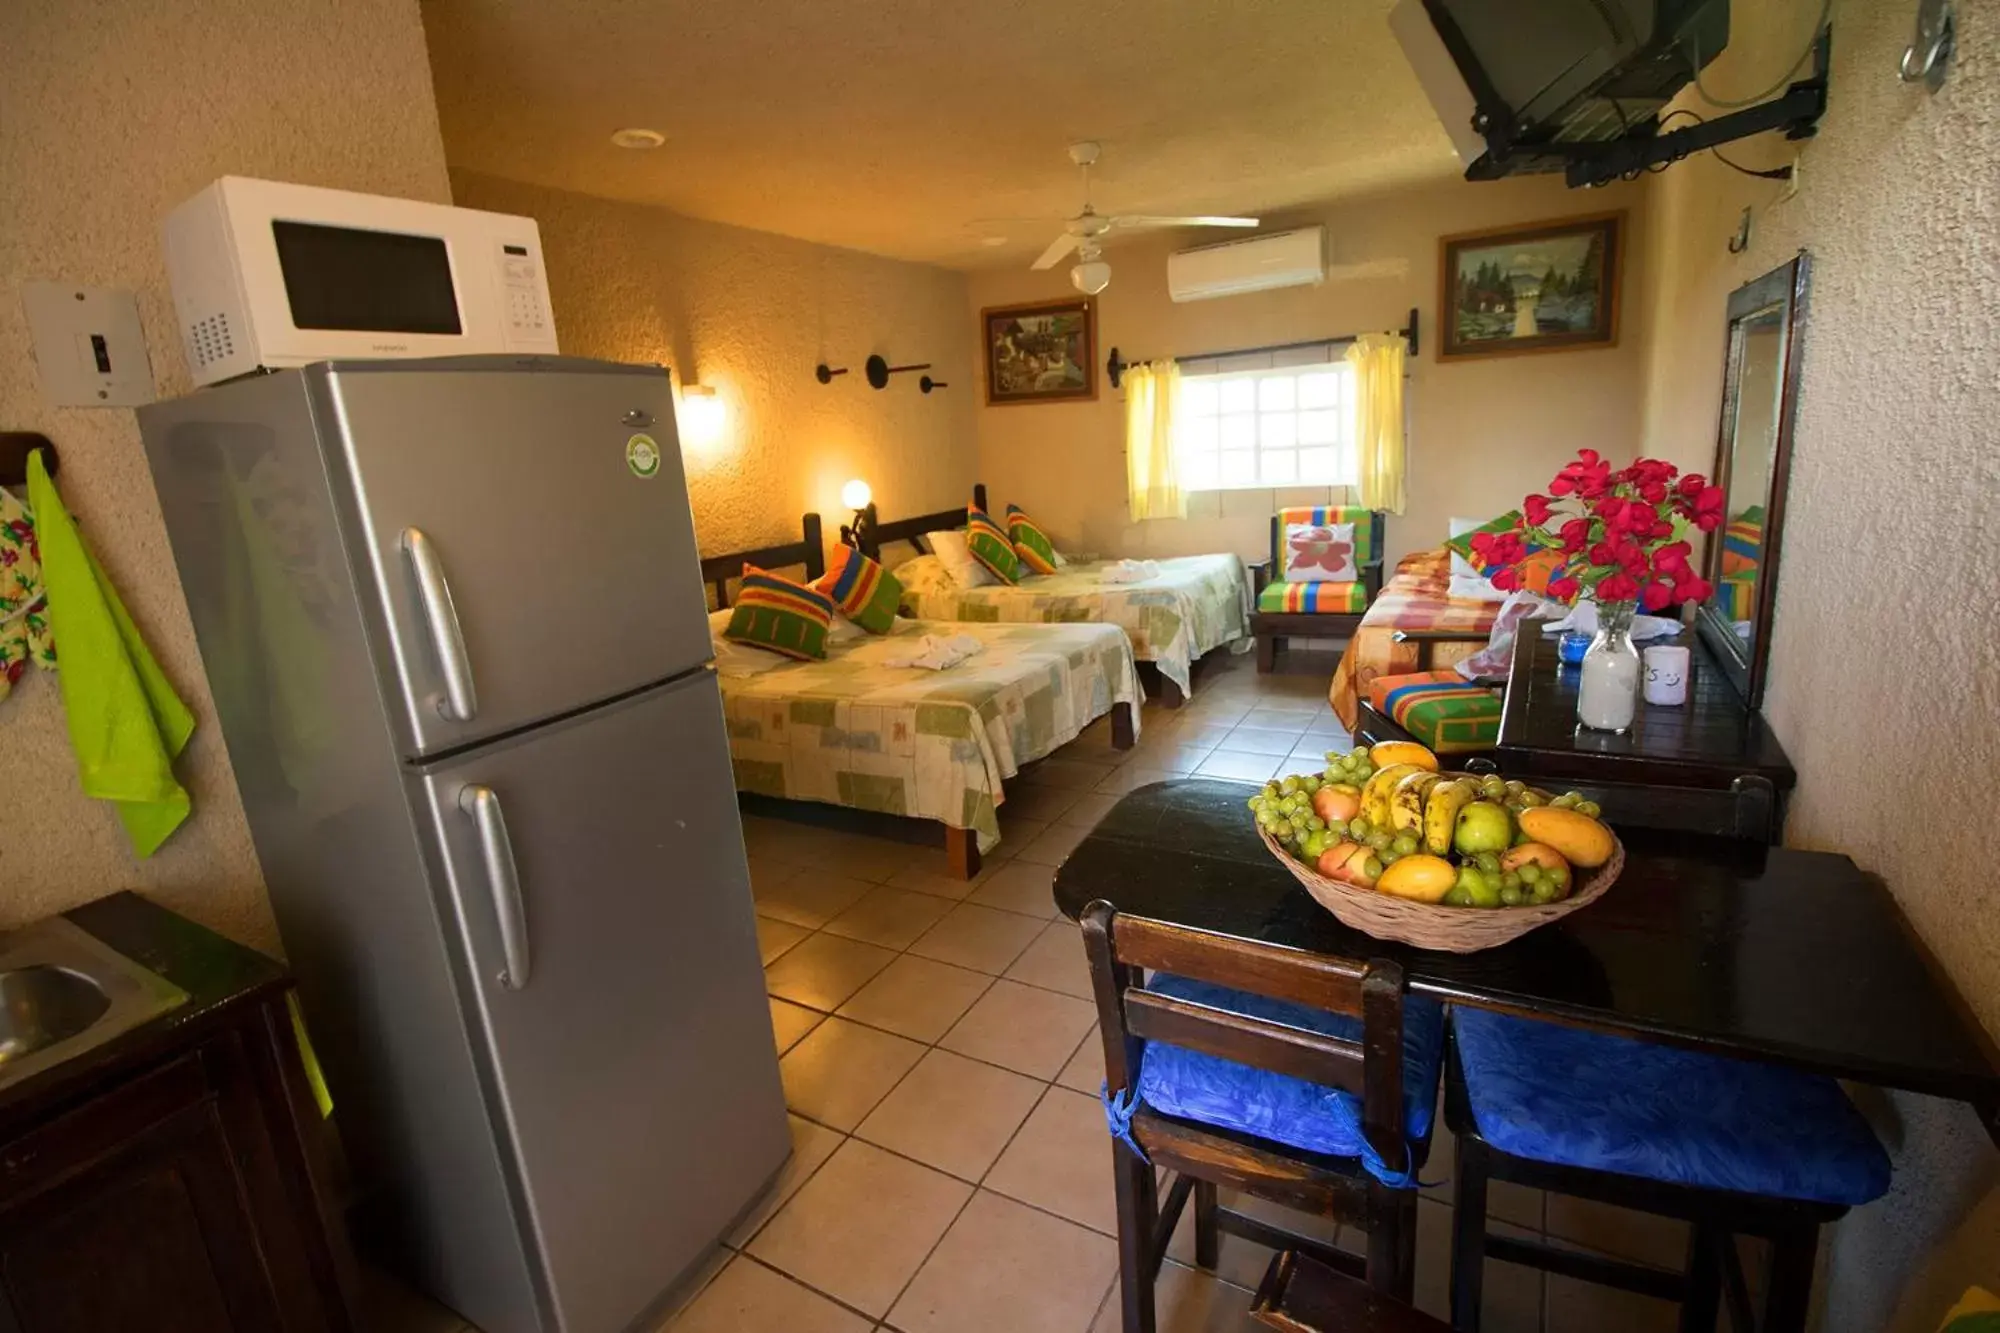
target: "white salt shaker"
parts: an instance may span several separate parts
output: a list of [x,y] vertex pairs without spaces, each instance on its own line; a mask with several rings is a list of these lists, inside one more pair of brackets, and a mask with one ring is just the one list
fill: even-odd
[[1644,697],[1650,704],[1671,706],[1685,704],[1687,697],[1691,652],[1687,646],[1661,645],[1646,648],[1643,653],[1644,671]]

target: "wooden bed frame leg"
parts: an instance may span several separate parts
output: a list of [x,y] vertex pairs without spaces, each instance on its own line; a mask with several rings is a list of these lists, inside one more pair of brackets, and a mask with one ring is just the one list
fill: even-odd
[[1111,731],[1113,748],[1121,751],[1131,749],[1135,742],[1133,706],[1130,702],[1118,702],[1113,704],[1111,712]]
[[956,878],[969,881],[978,874],[981,866],[981,857],[978,847],[977,835],[975,830],[945,826],[945,850],[949,874]]

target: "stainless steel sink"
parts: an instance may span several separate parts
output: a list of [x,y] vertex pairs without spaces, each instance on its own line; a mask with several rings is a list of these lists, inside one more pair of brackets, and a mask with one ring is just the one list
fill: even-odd
[[186,992],[114,950],[64,918],[56,917],[0,936],[0,1088],[4,1088],[98,1046],[188,1001]]

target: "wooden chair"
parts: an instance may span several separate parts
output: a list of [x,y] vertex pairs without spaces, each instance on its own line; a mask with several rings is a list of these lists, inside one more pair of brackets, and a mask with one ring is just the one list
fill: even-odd
[[[1258,671],[1268,673],[1274,669],[1277,651],[1292,638],[1348,638],[1355,632],[1367,608],[1381,592],[1384,514],[1358,507],[1283,509],[1271,518],[1269,563],[1250,567],[1257,593],[1251,628],[1257,645]],[[1355,561],[1360,578],[1350,583],[1287,583],[1283,577],[1285,564],[1282,546],[1286,525],[1304,523],[1353,523],[1355,531]]]
[[[1479,1329],[1484,1261],[1493,1258],[1679,1303],[1682,1333],[1712,1333],[1725,1296],[1734,1333],[1804,1333],[1821,1225],[1887,1190],[1890,1163],[1873,1134],[1832,1079],[1484,1011],[1458,1010],[1447,1064],[1446,1115],[1456,1140],[1452,1273],[1453,1327],[1471,1333]],[[1681,1271],[1625,1261],[1486,1231],[1488,1181],[1495,1179],[1687,1221],[1691,1227],[1687,1259]],[[1756,1320],[1735,1242],[1738,1234],[1765,1238],[1773,1245],[1763,1319]]]
[[1450,1326],[1306,1256],[1288,1250],[1274,1257],[1258,1290],[1250,1312],[1255,1320],[1286,1333],[1451,1333]]
[[[1170,1237],[1190,1196],[1195,1200],[1196,1261],[1213,1269],[1222,1231],[1282,1250],[1289,1249],[1365,1281],[1374,1291],[1407,1303],[1412,1289],[1416,1210],[1415,1175],[1428,1153],[1438,1012],[1428,1001],[1406,1003],[1402,970],[1396,963],[1338,960],[1117,913],[1109,903],[1096,901],[1080,917],[1104,1045],[1107,1111],[1125,1130],[1112,1144],[1119,1227],[1120,1275],[1124,1333],[1155,1333],[1154,1282]],[[1402,1172],[1403,1188],[1386,1184],[1361,1157],[1309,1150],[1223,1123],[1230,1117],[1169,1113],[1154,1102],[1178,1106],[1166,1072],[1203,1059],[1207,1086],[1240,1079],[1240,1088],[1278,1095],[1335,1087],[1359,1098],[1359,1113],[1346,1130],[1385,1175]],[[1362,1225],[1369,1235],[1366,1260],[1218,1205],[1219,1184],[1301,1211]],[[1266,1101],[1262,1121],[1304,1139],[1324,1128]],[[1175,1173],[1162,1203],[1155,1166]]]

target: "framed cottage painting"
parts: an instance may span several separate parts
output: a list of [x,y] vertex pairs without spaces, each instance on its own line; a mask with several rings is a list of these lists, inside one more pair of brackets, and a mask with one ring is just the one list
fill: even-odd
[[1094,301],[1086,296],[1031,304],[987,308],[981,312],[982,340],[986,369],[986,402],[990,405],[1020,403],[1094,400],[1097,396],[1097,379]]
[[1441,341],[1438,353],[1440,361],[1616,345],[1625,214],[1620,211],[1501,230],[1441,237]]

